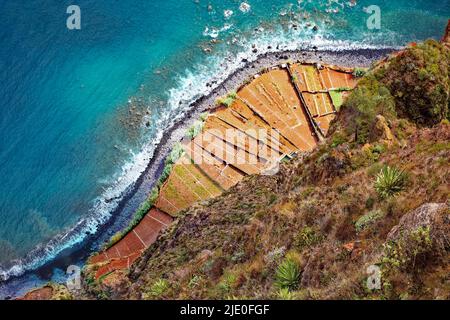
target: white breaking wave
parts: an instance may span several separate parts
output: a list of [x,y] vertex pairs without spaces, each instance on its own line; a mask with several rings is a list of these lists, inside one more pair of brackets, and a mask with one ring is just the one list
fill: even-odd
[[203,33],[204,36],[208,36],[214,39],[218,38],[218,37],[221,33],[230,29],[234,25],[230,24],[225,24],[224,26],[219,29],[212,27],[211,29],[208,27],[206,27]]
[[[19,276],[30,270],[35,270],[56,257],[60,252],[81,242],[89,235],[94,233],[111,218],[111,214],[117,207],[124,195],[135,183],[145,170],[163,136],[164,131],[172,126],[188,112],[192,104],[200,97],[208,95],[238,69],[244,67],[246,63],[255,61],[259,55],[271,52],[278,52],[302,49],[308,50],[316,46],[318,50],[340,51],[344,50],[393,48],[386,46],[377,46],[363,43],[340,40],[330,40],[317,33],[306,34],[289,30],[289,35],[281,30],[277,32],[260,29],[257,33],[252,35],[248,40],[242,39],[229,42],[239,47],[238,53],[221,53],[210,56],[197,65],[187,69],[184,75],[179,76],[177,83],[168,93],[167,100],[167,107],[156,122],[156,135],[144,144],[141,151],[133,155],[130,161],[124,163],[117,178],[95,202],[88,216],[80,220],[76,225],[65,232],[60,234],[47,243],[36,247],[25,258],[15,261],[13,267],[0,269],[0,280],[6,280],[14,276]],[[204,34],[213,37],[217,34],[211,33],[208,28]],[[219,32],[228,30],[232,26],[226,25]],[[217,85],[208,85],[212,83]]]

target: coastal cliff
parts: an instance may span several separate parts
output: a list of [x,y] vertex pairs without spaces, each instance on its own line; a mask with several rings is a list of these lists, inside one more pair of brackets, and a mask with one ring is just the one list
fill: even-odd
[[445,34],[442,40],[443,43],[448,47],[450,47],[450,19],[446,29]]
[[[279,171],[271,175],[246,174],[213,197],[195,201],[172,214],[173,222],[168,221],[157,230],[163,233],[130,260],[110,259],[107,251],[99,254],[84,270],[83,290],[75,294],[75,298],[94,299],[450,299],[450,206],[448,181],[450,177],[450,126],[449,122],[450,86],[450,44],[448,33],[441,43],[431,40],[410,46],[373,65],[370,70],[353,70],[353,76],[358,78],[356,86],[339,99],[339,109],[326,124],[323,137],[314,139],[316,147],[301,151],[281,161]],[[297,85],[301,97],[311,94],[322,94],[321,90],[311,89],[303,78],[291,77],[289,81]],[[117,268],[111,268],[111,262],[124,262]],[[231,104],[222,110],[235,111]],[[306,91],[300,87],[306,83]]]

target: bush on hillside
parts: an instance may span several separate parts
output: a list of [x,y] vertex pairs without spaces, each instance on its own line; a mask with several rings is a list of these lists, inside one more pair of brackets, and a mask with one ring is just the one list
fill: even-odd
[[232,107],[231,106],[237,98],[237,96],[236,92],[230,92],[224,97],[219,98],[216,103],[221,106],[230,107]]
[[379,210],[373,210],[362,216],[355,222],[355,228],[357,233],[360,233],[368,228],[379,220],[383,218],[384,216],[383,212]]
[[387,87],[395,99],[396,109],[399,115],[410,119],[420,125],[433,126],[448,117],[450,89],[449,71],[450,69],[450,51],[446,47],[434,40],[429,40],[421,44],[407,49],[375,73],[376,77]]
[[348,112],[350,111],[353,115],[352,120],[345,124],[347,132],[355,132],[356,136],[355,139],[357,143],[364,144],[368,142],[370,133],[375,122],[376,115],[380,114],[384,116],[388,119],[396,115],[395,110],[395,101],[390,93],[389,89],[376,79],[374,75],[366,75],[360,82],[358,86],[347,99],[343,108]]
[[341,108],[339,118],[330,129],[330,134],[339,131],[345,132],[347,136],[355,136],[351,139],[360,145],[371,142],[369,136],[375,122],[375,118],[378,114],[382,115],[389,121],[399,117],[406,118],[419,125],[432,126],[446,119],[450,119],[449,107],[450,103],[450,50],[434,40],[429,40],[424,43],[406,49],[387,61],[375,66],[361,78],[357,86],[350,95]]
[[159,299],[165,294],[169,287],[169,283],[167,280],[163,279],[159,279],[154,283],[152,284],[148,291],[144,293],[143,298],[147,300],[152,299]]

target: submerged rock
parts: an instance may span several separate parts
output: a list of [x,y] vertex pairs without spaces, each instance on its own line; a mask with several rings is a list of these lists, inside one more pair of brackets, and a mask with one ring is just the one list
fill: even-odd
[[244,2],[242,2],[239,7],[239,10],[244,13],[248,13],[250,11],[251,7],[248,3]]

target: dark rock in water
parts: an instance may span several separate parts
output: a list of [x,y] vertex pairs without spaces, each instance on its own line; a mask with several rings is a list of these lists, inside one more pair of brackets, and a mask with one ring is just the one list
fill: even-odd
[[272,46],[269,45],[267,48],[268,50],[272,49]]
[[313,50],[317,51],[318,49],[318,47],[317,46],[313,46]]
[[312,30],[316,32],[317,30],[318,32],[318,26],[315,25]]
[[241,62],[246,63],[248,63],[248,59],[244,58],[241,60]]
[[252,51],[253,53],[257,53],[259,51],[257,49],[253,49]]

